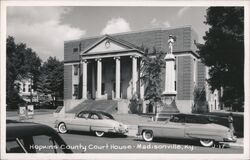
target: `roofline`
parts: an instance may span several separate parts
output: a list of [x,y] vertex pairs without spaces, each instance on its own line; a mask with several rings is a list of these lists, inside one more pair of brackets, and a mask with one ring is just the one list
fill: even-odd
[[[191,25],[182,25],[184,26],[171,27],[163,28],[159,28],[143,29],[135,31],[121,32],[120,33],[108,34],[110,36],[114,36],[128,34],[139,33],[153,31],[162,31],[174,29],[183,28],[188,28],[188,27],[192,29],[192,30],[196,32],[192,27]],[[68,40],[64,41],[64,45],[66,43],[80,41],[90,39],[99,38],[105,36],[105,33],[104,35],[94,36],[88,36],[83,38],[72,40]]]
[[82,54],[87,53],[91,50],[96,46],[103,42],[105,39],[109,39],[114,42],[118,44],[119,46],[119,44],[125,46],[130,49],[137,49],[137,47],[131,44],[128,43],[130,42],[127,42],[123,40],[124,41],[115,38],[107,34],[106,33],[103,37],[99,37],[101,38],[94,43],[88,47],[84,50],[80,52],[80,55],[84,55]]

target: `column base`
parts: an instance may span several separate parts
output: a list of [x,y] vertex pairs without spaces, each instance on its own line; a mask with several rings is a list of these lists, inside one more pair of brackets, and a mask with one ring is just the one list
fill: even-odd
[[162,94],[162,96],[176,96],[177,92],[175,91],[164,91]]

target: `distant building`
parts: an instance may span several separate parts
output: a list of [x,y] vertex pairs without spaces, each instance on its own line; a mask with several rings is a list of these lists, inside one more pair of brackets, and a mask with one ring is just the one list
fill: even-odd
[[[145,47],[151,49],[154,47],[167,53],[168,47],[168,43],[167,43],[169,35],[174,35],[177,39],[173,48],[173,53],[176,57],[175,66],[176,75],[175,80],[175,89],[177,92],[176,99],[176,103],[179,110],[184,113],[190,113],[194,102],[194,88],[197,87],[201,89],[205,88],[206,74],[206,66],[200,62],[195,43],[197,42],[198,36],[194,30],[189,26],[185,27],[182,27],[131,32],[93,37],[70,41],[66,41],[64,44],[64,94],[65,106],[71,108],[87,99],[100,100],[112,100],[121,102],[122,100],[124,106],[128,107],[131,97],[136,94],[142,101],[144,113],[153,112],[153,108],[147,105],[144,99],[144,89],[145,89],[140,80],[140,74],[141,58],[144,54],[140,47]],[[161,74],[162,80],[162,90],[164,90],[165,80],[165,71]]]
[[32,89],[32,84],[33,86],[31,79],[29,78],[23,78],[25,79],[15,81],[15,85],[16,83],[18,87],[19,94],[23,99],[24,100],[27,102],[30,102],[31,100],[31,95],[32,97],[32,102],[38,102],[38,96],[37,92]]

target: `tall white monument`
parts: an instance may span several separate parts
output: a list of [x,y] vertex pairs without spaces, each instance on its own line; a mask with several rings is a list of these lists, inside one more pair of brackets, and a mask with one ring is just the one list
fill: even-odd
[[175,38],[171,35],[170,34],[168,42],[169,50],[166,55],[164,59],[165,59],[166,63],[165,68],[165,89],[163,93],[164,96],[176,96],[175,85],[175,56],[173,54],[173,45],[175,41]]
[[175,89],[175,57],[173,54],[173,46],[176,39],[174,36],[170,35],[168,40],[168,44],[169,48],[167,53],[164,59],[165,59],[166,64],[165,67],[165,89],[163,93],[162,94],[162,98],[164,106],[160,109],[157,115],[159,117],[167,116],[172,113],[176,113],[179,112],[175,102],[176,95],[177,93]]

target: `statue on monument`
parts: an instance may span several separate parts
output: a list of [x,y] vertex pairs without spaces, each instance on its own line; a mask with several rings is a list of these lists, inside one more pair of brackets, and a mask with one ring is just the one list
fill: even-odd
[[169,47],[169,51],[168,54],[172,54],[173,52],[173,45],[176,40],[176,37],[172,35],[169,35],[168,43]]

